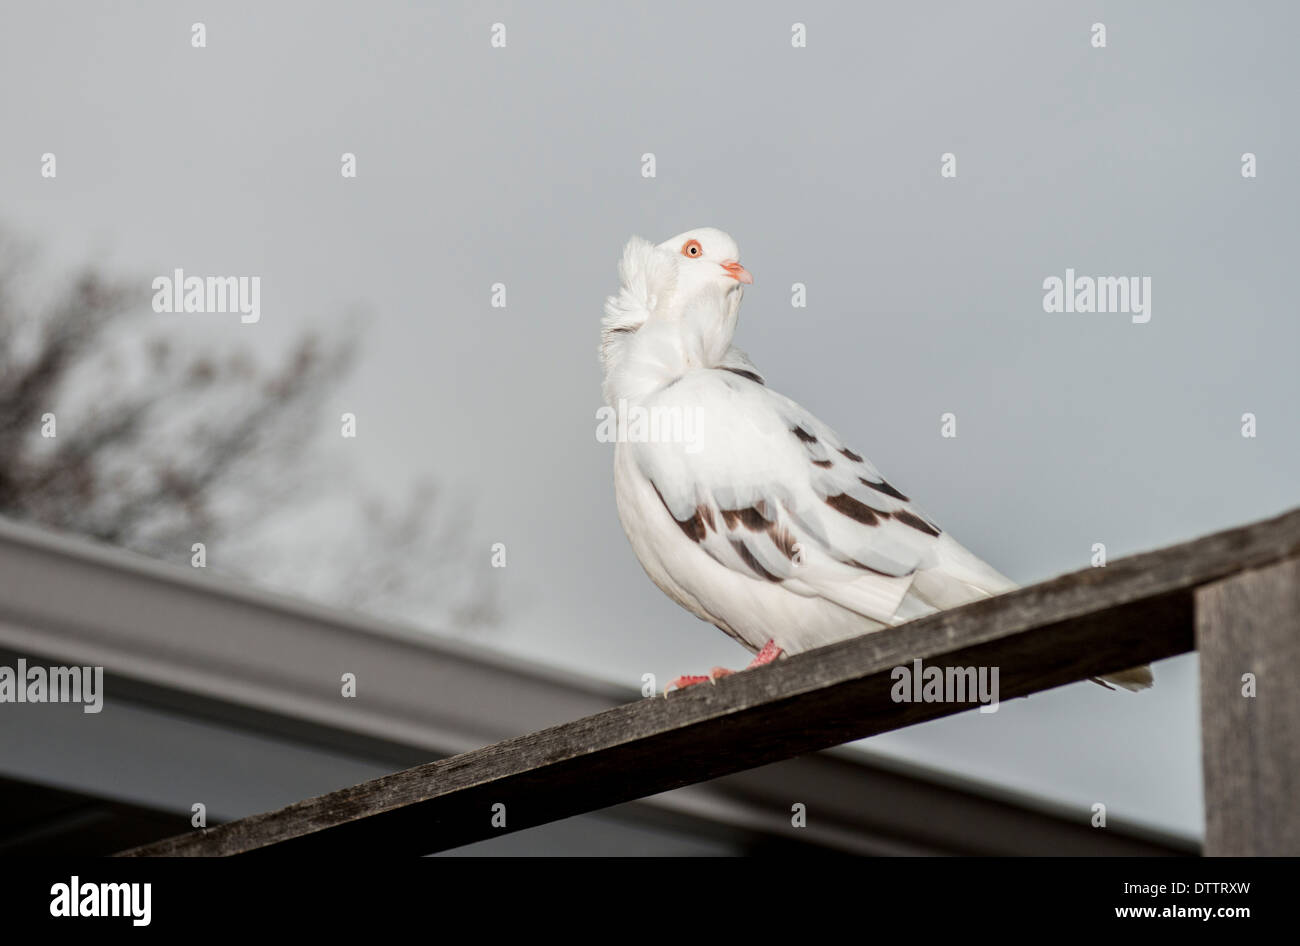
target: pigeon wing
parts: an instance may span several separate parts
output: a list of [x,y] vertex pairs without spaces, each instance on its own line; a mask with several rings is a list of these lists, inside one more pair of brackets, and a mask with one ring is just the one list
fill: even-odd
[[833,430],[795,403],[731,367],[694,373],[665,388],[647,403],[649,410],[697,410],[695,442],[634,444],[637,464],[686,538],[699,544],[718,564],[758,581],[778,582],[794,593],[822,597],[883,624],[895,624],[913,615],[899,613],[918,573],[940,564],[943,554],[940,531],[866,459],[848,448]]

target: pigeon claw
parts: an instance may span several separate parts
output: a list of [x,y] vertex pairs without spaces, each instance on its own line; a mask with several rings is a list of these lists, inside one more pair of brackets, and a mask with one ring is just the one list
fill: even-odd
[[711,676],[699,675],[683,675],[670,682],[664,691],[664,697],[667,698],[669,691],[682,689],[686,687],[712,681]]
[[[672,690],[678,690],[705,682],[716,683],[719,679],[732,675],[737,672],[723,667],[713,667],[708,675],[685,675],[677,678],[667,685],[664,691],[665,699]],[[746,669],[750,669],[770,663],[782,656],[784,652],[782,648],[776,645],[775,640],[769,640],[750,663]]]

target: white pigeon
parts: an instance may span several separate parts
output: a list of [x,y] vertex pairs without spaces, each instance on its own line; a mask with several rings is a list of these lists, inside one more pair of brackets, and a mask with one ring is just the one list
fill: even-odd
[[[947,535],[831,428],[790,399],[770,389],[747,355],[732,346],[744,284],[753,283],[734,240],[722,230],[700,227],[655,245],[635,236],[626,245],[620,267],[621,291],[606,301],[601,350],[605,402],[625,423],[616,442],[614,478],[619,517],[637,557],[652,581],[674,601],[756,653],[752,666],[1014,589],[1014,583]],[[1151,685],[1150,668],[1140,667],[1103,678],[1130,690]],[[731,671],[715,667],[709,676],[680,676],[668,689],[715,679]]]

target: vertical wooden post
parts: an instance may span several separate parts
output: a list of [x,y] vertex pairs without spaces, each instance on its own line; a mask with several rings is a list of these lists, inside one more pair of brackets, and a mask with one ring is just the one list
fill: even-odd
[[1201,587],[1196,593],[1196,639],[1200,662],[1202,741],[1206,818],[1206,856],[1300,855],[1300,559],[1292,559]]

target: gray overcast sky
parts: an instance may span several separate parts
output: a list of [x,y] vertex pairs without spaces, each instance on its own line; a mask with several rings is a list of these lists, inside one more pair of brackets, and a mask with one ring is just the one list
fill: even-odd
[[[623,242],[633,232],[658,240],[692,226],[715,225],[733,233],[757,282],[747,293],[738,340],[777,387],[833,425],[962,542],[1022,583],[1087,566],[1095,541],[1116,558],[1295,506],[1299,467],[1296,292],[1297,10],[1293,4],[817,3],[159,4],[42,3],[11,7],[0,32],[0,203],[6,224],[65,263],[104,253],[118,272],[262,275],[262,322],[251,327],[225,315],[153,315],[178,335],[211,333],[273,350],[296,332],[360,302],[372,310],[361,367],[324,414],[356,411],[362,433],[350,446],[369,479],[398,488],[426,469],[475,502],[478,530],[466,551],[487,566],[491,542],[507,543],[509,568],[499,571],[509,622],[485,644],[633,685],[748,659],[727,637],[675,607],[641,573],[615,519],[608,446],[595,441],[597,324]],[[1084,684],[871,740],[869,747],[1152,824],[1196,834],[1201,828],[1195,661],[1190,656],[1156,666],[1156,689],[1134,696]],[[1082,274],[1151,276],[1153,317],[1043,313],[1042,281],[1069,266]],[[41,153],[57,154],[57,180],[39,178]],[[957,439],[939,437],[941,413],[958,415]],[[358,179],[340,177],[340,154],[357,154]],[[1258,154],[1258,180],[1239,174],[1244,151]],[[508,308],[489,307],[490,285],[507,284]],[[192,22],[207,24],[207,49],[190,48]],[[507,24],[507,48],[489,47],[491,23]],[[790,307],[791,283],[807,284],[808,308]],[[957,179],[939,177],[942,153],[957,154]],[[790,47],[793,22],[807,23],[808,48]],[[1240,436],[1241,414],[1258,415],[1258,438]],[[1094,21],[1107,24],[1107,49],[1089,45]],[[640,177],[642,153],[656,153],[658,177]]]

